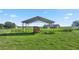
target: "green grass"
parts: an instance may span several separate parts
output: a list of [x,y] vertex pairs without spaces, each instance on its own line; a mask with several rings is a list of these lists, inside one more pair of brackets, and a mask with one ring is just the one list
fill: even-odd
[[71,32],[57,32],[54,34],[46,34],[38,33],[34,35],[35,34],[28,34],[30,35],[24,34],[16,35],[18,34],[14,35],[9,36],[11,35],[0,36],[0,49],[3,50],[78,50],[79,48],[79,32],[78,31],[75,31]]

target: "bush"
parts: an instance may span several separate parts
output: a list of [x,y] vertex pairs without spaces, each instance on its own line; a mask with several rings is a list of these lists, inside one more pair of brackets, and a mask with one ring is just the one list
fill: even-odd
[[78,30],[79,30],[79,28],[75,29]]
[[42,28],[41,33],[48,34],[54,34],[55,32],[51,29],[43,29]]
[[11,32],[23,32],[25,30],[19,29],[11,29]]
[[61,28],[56,28],[52,29],[54,32],[62,32],[64,30]]
[[72,29],[63,29],[63,32],[72,32],[74,30]]
[[22,33],[22,32],[29,33],[33,32],[33,29],[31,28],[26,28],[24,29],[20,28],[22,29],[11,29],[11,32],[15,32]]

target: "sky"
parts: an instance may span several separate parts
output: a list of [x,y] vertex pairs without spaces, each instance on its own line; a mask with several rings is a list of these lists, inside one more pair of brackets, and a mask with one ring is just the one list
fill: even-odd
[[6,21],[10,21],[15,23],[16,25],[20,26],[23,24],[21,22],[28,19],[36,16],[40,16],[46,18],[50,20],[55,21],[55,24],[60,24],[60,26],[71,26],[73,22],[74,21],[79,20],[79,9],[0,9],[0,23],[5,23]]

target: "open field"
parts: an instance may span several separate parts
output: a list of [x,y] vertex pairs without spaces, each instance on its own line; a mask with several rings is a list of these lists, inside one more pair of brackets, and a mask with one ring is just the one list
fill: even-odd
[[52,34],[37,33],[37,34],[28,33],[24,32],[25,33],[18,33],[20,34],[16,33],[10,34],[9,35],[9,31],[12,31],[8,29],[9,30],[5,30],[8,32],[8,34],[3,34],[3,36],[1,32],[0,39],[0,49],[3,50],[75,50],[79,49],[79,31],[67,32],[56,32]]

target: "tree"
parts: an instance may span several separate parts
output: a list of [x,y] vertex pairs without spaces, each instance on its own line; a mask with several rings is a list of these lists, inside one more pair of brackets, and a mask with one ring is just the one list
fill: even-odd
[[0,24],[0,29],[4,28],[4,24]]
[[79,27],[79,21],[75,21],[72,23],[72,27]]
[[14,23],[12,23],[12,28],[15,28],[16,26],[16,24]]
[[9,22],[5,22],[4,27],[7,28],[15,28],[16,26],[16,24],[8,21]]

